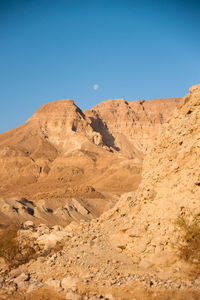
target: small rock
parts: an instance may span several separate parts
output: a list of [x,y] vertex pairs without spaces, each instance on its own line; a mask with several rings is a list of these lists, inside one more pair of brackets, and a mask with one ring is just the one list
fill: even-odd
[[40,282],[35,282],[31,284],[30,284],[26,292],[29,293],[30,293],[35,290],[43,286],[44,285]]
[[138,256],[133,256],[132,258],[132,262],[135,264],[139,264],[140,260],[140,257]]
[[147,269],[153,266],[153,263],[146,260],[141,260],[140,264],[139,262],[139,267],[145,269]]
[[9,285],[6,289],[7,294],[13,294],[16,290],[17,292],[17,284],[13,282],[9,282],[11,283]]
[[110,238],[110,242],[112,246],[117,248],[118,249],[122,251],[126,248],[127,244],[128,240],[129,242],[129,237],[125,234],[121,233],[117,233],[113,235]]
[[0,259],[0,271],[4,271],[8,270],[8,266],[5,261],[1,256]]
[[146,250],[147,246],[150,241],[149,238],[144,238],[142,239],[141,239],[135,243],[134,248],[134,250],[138,253],[142,253]]
[[10,277],[17,277],[21,275],[23,271],[22,266],[19,266],[19,267],[10,271]]
[[61,231],[56,231],[58,232],[52,232],[49,234],[44,234],[40,236],[37,240],[37,243],[41,246],[43,246],[45,250],[50,249],[56,246],[56,243],[61,241],[64,238],[65,234],[65,233]]
[[62,290],[61,285],[61,284],[60,280],[57,280],[53,278],[49,278],[45,283],[45,284],[54,289],[58,292]]
[[149,258],[150,261],[154,262],[155,265],[168,267],[169,266],[173,265],[177,260],[177,258],[175,254],[174,253],[164,252],[159,252],[155,254],[150,257]]
[[25,229],[34,228],[35,226],[34,222],[33,222],[29,220],[23,223],[23,228]]
[[48,226],[44,224],[40,224],[37,228],[37,232],[41,235],[45,234],[49,234],[50,232],[50,230]]
[[66,277],[62,279],[61,284],[62,288],[66,290],[70,289],[75,290],[77,289],[78,278],[74,277],[69,277],[71,276],[67,277]]
[[20,275],[16,278],[15,278],[13,282],[17,284],[18,288],[23,289],[26,287],[27,283],[30,279],[30,274],[21,273],[23,274]]
[[55,231],[61,231],[63,228],[62,227],[58,225],[54,225],[53,227],[52,225],[52,230]]

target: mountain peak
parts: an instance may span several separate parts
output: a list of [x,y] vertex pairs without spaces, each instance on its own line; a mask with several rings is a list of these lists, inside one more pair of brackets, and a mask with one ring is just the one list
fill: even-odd
[[33,114],[32,118],[35,117],[41,117],[41,115],[56,114],[61,114],[61,115],[65,114],[69,111],[74,110],[74,112],[77,108],[77,107],[72,99],[64,99],[62,100],[58,100],[53,102],[49,102],[44,104]]

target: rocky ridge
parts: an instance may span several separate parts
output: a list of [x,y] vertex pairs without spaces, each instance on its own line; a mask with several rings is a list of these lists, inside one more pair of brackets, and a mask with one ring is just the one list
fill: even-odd
[[[200,181],[199,173],[200,167],[199,158],[200,150],[200,85],[189,88],[190,93],[186,95],[180,103],[173,118],[163,126],[162,133],[158,136],[156,141],[150,152],[146,157],[143,164],[142,181],[135,195],[132,195],[123,202],[128,204],[126,214],[129,210],[127,223],[132,228],[123,230],[122,239],[127,239],[124,250],[147,260],[154,261],[164,252],[171,255],[173,242],[176,242],[176,237],[174,231],[174,222],[178,216],[190,214],[199,215]],[[121,226],[116,226],[118,233]],[[134,237],[134,241],[131,240],[130,236]],[[124,204],[123,210],[126,209]]]
[[[132,102],[121,99],[110,100],[104,101],[93,107],[90,111],[86,110],[84,114],[91,116],[94,120],[94,124],[98,123],[98,119],[105,124],[109,133],[112,135],[115,148],[120,149],[120,153],[126,157],[133,158],[137,155],[140,156],[147,152],[150,148],[155,138],[159,132],[163,123],[165,123],[172,115],[172,110],[174,110],[181,99],[171,98],[169,99],[155,99],[150,101],[140,100]],[[97,124],[96,128],[98,128]]]
[[[76,199],[83,208],[87,209],[90,213],[87,217],[96,217],[114,204],[121,194],[137,188],[141,178],[141,167],[144,153],[160,129],[162,124],[171,116],[173,111],[179,102],[179,99],[160,99],[149,101],[128,102],[122,99],[105,101],[90,110],[82,111],[69,99],[48,103],[41,106],[25,124],[0,135],[0,159],[1,167],[0,174],[1,178],[0,193],[1,206],[0,210],[2,222],[15,218],[23,223],[27,219],[31,219],[37,224],[44,222],[50,225],[59,223],[63,225],[73,220],[84,218],[78,209],[79,215],[72,211],[68,214],[65,208],[70,205],[71,198]],[[28,201],[24,205],[23,198]],[[27,209],[28,202],[31,209]]]
[[[51,290],[50,299],[56,298],[65,299],[128,299],[200,299],[200,281],[199,276],[188,277],[190,266],[179,258],[171,242],[175,237],[173,220],[179,216],[190,211],[196,214],[200,211],[198,206],[199,192],[199,153],[200,88],[200,84],[191,88],[189,93],[180,103],[173,118],[166,124],[150,152],[144,160],[143,179],[137,191],[124,194],[116,205],[99,218],[89,221],[73,222],[65,227],[58,227],[49,228],[48,226],[38,227],[31,223],[25,223],[22,229],[18,231],[18,239],[23,241],[29,238],[31,244],[38,249],[38,257],[12,271],[7,270],[4,264],[1,268],[1,290],[3,299],[31,299],[37,296],[39,300]],[[61,246],[59,250],[54,247],[56,243]]]

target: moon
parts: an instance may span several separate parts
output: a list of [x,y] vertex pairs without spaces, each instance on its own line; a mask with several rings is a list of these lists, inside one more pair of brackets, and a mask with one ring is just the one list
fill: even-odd
[[94,84],[93,87],[94,90],[98,90],[99,88],[99,84]]

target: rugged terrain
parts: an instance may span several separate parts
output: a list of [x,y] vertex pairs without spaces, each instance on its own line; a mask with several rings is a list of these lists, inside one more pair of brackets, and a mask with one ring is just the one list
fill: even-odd
[[36,224],[45,223],[52,225],[56,224],[65,225],[73,220],[87,220],[98,216],[104,211],[114,205],[122,193],[131,191],[136,189],[141,179],[141,168],[144,155],[162,126],[172,114],[181,99],[159,99],[148,101],[140,100],[133,102],[119,99],[104,101],[91,109],[83,112],[74,104],[73,100],[68,99],[45,104],[39,108],[27,122],[23,125],[0,135],[0,176],[1,180],[0,187],[0,208],[1,224],[10,218],[24,221],[28,219],[33,220]]
[[[45,225],[35,226],[32,221],[25,222],[17,234],[17,239],[24,250],[26,243],[36,251],[29,262],[17,265],[11,269],[1,260],[1,289],[2,299],[88,299],[92,300],[99,299],[138,299],[184,299],[195,300],[200,299],[200,288],[199,265],[200,261],[183,259],[180,255],[178,246],[181,241],[181,231],[177,229],[176,221],[178,217],[196,216],[196,221],[199,220],[200,179],[199,175],[200,167],[199,157],[200,151],[200,84],[190,88],[190,93],[181,100],[172,118],[163,127],[149,153],[145,156],[143,165],[142,180],[137,190],[133,192],[124,193],[114,207],[104,213],[98,218],[87,221],[73,222],[66,226],[57,226],[49,227]],[[186,240],[185,245],[189,245]]]

